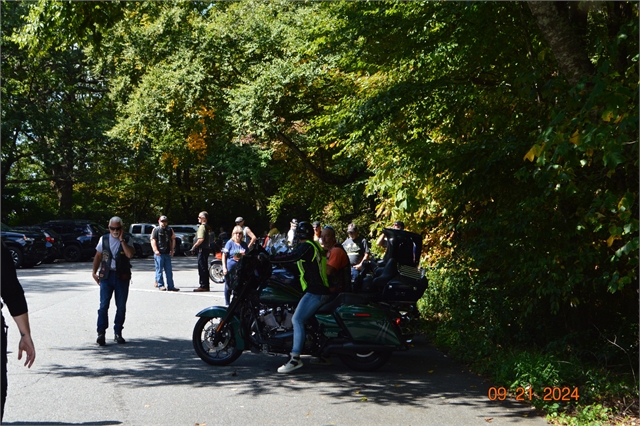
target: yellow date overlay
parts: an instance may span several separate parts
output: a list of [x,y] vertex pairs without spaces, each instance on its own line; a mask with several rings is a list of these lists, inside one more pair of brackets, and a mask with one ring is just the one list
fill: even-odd
[[[542,401],[577,401],[579,398],[579,392],[578,387],[543,387]],[[491,387],[488,391],[488,398],[492,401],[498,400],[503,401],[510,397],[508,389],[504,387]],[[526,388],[518,387],[515,391],[515,395],[510,396],[517,401],[530,401],[535,397],[531,387]]]

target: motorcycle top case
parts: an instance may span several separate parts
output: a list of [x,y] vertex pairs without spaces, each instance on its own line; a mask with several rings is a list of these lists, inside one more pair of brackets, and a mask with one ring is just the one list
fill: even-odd
[[342,305],[336,309],[336,315],[341,319],[354,341],[358,343],[368,343],[393,346],[401,345],[400,339],[391,321],[388,310],[373,306],[353,305]]
[[402,275],[398,275],[383,286],[381,299],[390,302],[409,302],[413,303],[420,299],[426,290],[427,286],[427,280],[424,276],[418,280],[406,277]]

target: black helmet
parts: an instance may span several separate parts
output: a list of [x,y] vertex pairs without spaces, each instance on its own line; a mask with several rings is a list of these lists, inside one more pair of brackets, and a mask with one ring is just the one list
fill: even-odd
[[303,239],[307,240],[313,238],[314,232],[312,227],[310,223],[305,221],[303,221],[298,223],[296,230],[296,234],[299,239]]

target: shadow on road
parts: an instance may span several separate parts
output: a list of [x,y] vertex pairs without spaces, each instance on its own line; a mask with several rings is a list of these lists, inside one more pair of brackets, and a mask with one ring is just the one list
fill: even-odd
[[334,357],[332,366],[316,366],[308,364],[293,374],[285,375],[276,373],[276,369],[285,362],[286,357],[274,357],[246,352],[233,364],[223,367],[208,366],[196,356],[190,340],[172,339],[151,340],[131,340],[125,345],[109,344],[105,347],[64,348],[65,351],[81,352],[88,357],[99,357],[103,360],[101,368],[92,368],[81,365],[56,365],[46,374],[67,378],[112,378],[123,386],[140,387],[167,386],[186,386],[205,389],[212,386],[228,388],[230,394],[257,396],[282,393],[283,388],[292,391],[311,389],[324,396],[329,404],[360,402],[370,402],[380,405],[406,406],[416,409],[428,409],[425,400],[432,404],[447,404],[480,408],[498,405],[509,408],[507,416],[522,418],[536,415],[530,406],[512,401],[490,401],[486,395],[490,384],[449,359],[423,340],[416,342],[415,347],[405,352],[395,352],[390,361],[378,371],[366,373],[351,370]]

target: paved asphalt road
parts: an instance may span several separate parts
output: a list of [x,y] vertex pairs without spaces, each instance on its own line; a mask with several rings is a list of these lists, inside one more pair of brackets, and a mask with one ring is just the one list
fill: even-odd
[[[197,312],[205,307],[223,303],[222,284],[213,285],[210,293],[192,293],[197,284],[196,260],[192,257],[174,258],[174,276],[180,293],[159,292],[154,287],[153,259],[135,259],[124,335],[127,345],[113,344],[112,328],[107,333],[107,347],[95,345],[99,287],[91,280],[91,262],[51,264],[17,271],[27,296],[33,337],[37,352],[36,363],[29,370],[17,360],[18,332],[5,307],[3,312],[9,323],[9,392],[3,424],[12,425],[409,425],[471,425],[504,424],[545,425],[546,421],[527,406],[514,401],[492,402],[487,397],[488,383],[437,351],[425,341],[417,341],[413,350],[395,353],[389,363],[373,373],[355,373],[335,358],[332,366],[307,366],[289,375],[275,373],[286,358],[246,353],[228,367],[212,367],[201,361],[192,349],[191,336]],[[109,313],[111,322],[115,311],[113,302]]]

